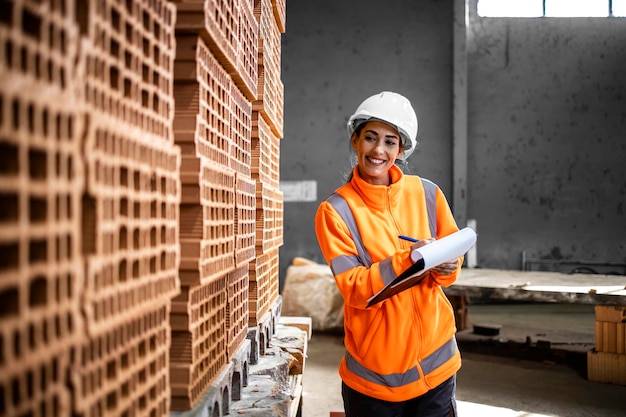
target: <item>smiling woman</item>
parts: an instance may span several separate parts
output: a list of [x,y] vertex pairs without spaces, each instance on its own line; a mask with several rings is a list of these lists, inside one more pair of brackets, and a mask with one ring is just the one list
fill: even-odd
[[400,139],[400,135],[396,129],[385,123],[377,121],[370,121],[360,125],[355,131],[351,141],[352,146],[357,154],[357,161],[359,169],[359,174],[366,182],[376,185],[389,185],[391,181],[389,169],[402,154],[404,146]]
[[[462,262],[461,257],[443,263],[422,274],[420,283],[393,295],[368,308],[368,300],[412,266],[411,251],[457,232],[458,228],[443,192],[432,182],[414,175],[406,175],[395,163],[406,160],[415,149],[418,126],[417,117],[409,100],[400,94],[385,91],[365,99],[349,119],[347,126],[350,143],[358,157],[349,180],[319,206],[315,218],[315,231],[323,255],[330,268],[344,302],[345,354],[339,365],[343,401],[347,417],[368,415],[372,417],[397,416],[426,417],[443,415],[456,416],[456,373],[462,364],[455,337],[455,321],[452,307],[442,289],[456,281]],[[415,243],[400,239],[400,236],[415,236]]]

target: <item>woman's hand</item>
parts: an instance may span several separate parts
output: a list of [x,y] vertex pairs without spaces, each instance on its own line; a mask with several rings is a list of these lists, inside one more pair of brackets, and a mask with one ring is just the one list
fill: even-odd
[[457,259],[444,263],[443,263],[434,268],[432,268],[432,271],[436,272],[437,274],[444,275],[448,275],[453,273],[457,269],[458,265],[459,258],[455,258]]
[[411,251],[412,251],[428,244],[435,242],[435,240],[434,238],[430,238],[428,239],[424,239],[414,243],[411,246]]
[[[457,269],[459,260],[461,258],[456,258],[456,259],[443,263],[431,269],[431,271],[441,275],[448,275],[453,273]],[[434,237],[429,239],[425,239],[415,243],[411,244],[411,251],[431,243],[435,242]]]

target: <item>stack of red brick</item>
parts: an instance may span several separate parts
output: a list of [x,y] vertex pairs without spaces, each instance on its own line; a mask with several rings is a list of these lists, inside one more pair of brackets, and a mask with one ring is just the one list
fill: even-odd
[[588,351],[588,379],[592,381],[607,383],[612,383],[622,385],[626,385],[626,307],[600,306],[595,306],[596,315],[595,332],[595,349]]
[[[282,242],[282,228],[278,231],[277,224],[282,225],[282,195],[278,188],[279,139],[282,135],[283,90],[280,80],[280,33],[272,1],[237,0],[223,1],[198,0],[194,1],[177,1],[175,80],[174,92],[175,102],[174,137],[182,152],[181,174],[182,190],[180,210],[181,278],[182,294],[172,302],[172,408],[179,411],[192,408],[230,362],[248,336],[249,327],[259,326],[261,332],[270,327],[278,300],[278,249]],[[274,88],[271,92],[263,81],[269,77]],[[263,45],[272,45],[272,54],[264,53]],[[269,70],[264,69],[269,58],[273,65]],[[225,391],[234,389],[226,386],[218,388]],[[262,132],[257,128],[261,123],[265,128]]]
[[61,0],[8,0],[0,4],[0,327],[0,417],[17,415],[50,416],[144,415],[166,416],[173,410],[191,409],[237,356],[237,367],[252,326],[268,332],[278,313],[278,249],[282,243],[282,195],[278,189],[279,143],[282,135],[283,87],[280,77],[280,35],[284,31],[285,3],[271,0],[113,0],[91,1]]
[[72,398],[66,386],[65,375],[70,368],[72,353],[81,339],[83,326],[80,299],[83,288],[81,254],[81,219],[80,206],[83,182],[81,158],[81,130],[83,125],[78,92],[81,86],[76,78],[73,64],[78,58],[78,27],[72,19],[73,4],[69,2],[67,9],[53,8],[42,9],[36,2],[15,1],[2,6],[0,24],[0,415],[68,415]]
[[73,370],[71,383],[75,394],[74,411],[84,416],[146,414],[167,415],[169,408],[169,358],[170,334],[169,315],[171,298],[180,292],[178,273],[179,256],[178,223],[180,149],[174,144],[172,125],[174,114],[172,69],[175,53],[174,30],[175,8],[165,1],[123,3],[109,0],[98,2],[76,2],[78,23],[81,32],[78,76],[84,95],[86,121],[82,146],[85,175],[85,188],[82,198],[82,230],[85,273],[82,298],[86,336],[80,343],[77,356],[78,366]]
[[179,256],[178,227],[180,149],[174,144],[172,125],[174,113],[172,68],[175,51],[174,34],[175,7],[165,1],[102,1],[96,2],[15,0],[2,3],[0,30],[0,124],[2,216],[1,223],[0,301],[3,306],[0,369],[0,414],[41,416],[168,415],[170,400],[169,383],[170,299],[180,291],[178,273]]
[[[284,13],[285,2],[269,0],[255,0],[254,14],[259,24],[258,71],[258,99],[253,102],[252,131],[252,175],[256,182],[256,259],[250,264],[249,321],[250,326],[260,326],[262,335],[275,325],[271,322],[274,316],[272,303],[278,298],[278,270],[279,266],[278,251],[283,242],[283,230],[282,226],[283,212],[283,196],[279,188],[279,174],[280,140],[283,135],[283,113],[284,89],[281,79],[281,34],[285,29]],[[261,341],[261,353],[265,342]]]

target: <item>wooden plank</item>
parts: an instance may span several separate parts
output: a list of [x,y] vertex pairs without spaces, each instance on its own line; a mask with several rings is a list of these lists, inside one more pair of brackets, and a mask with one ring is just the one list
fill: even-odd
[[553,272],[500,270],[492,269],[472,269],[464,268],[456,282],[451,286],[445,289],[446,294],[454,296],[461,295],[498,300],[505,300],[604,305],[626,305],[626,276],[614,275],[586,274],[568,274]]
[[301,407],[303,389],[303,385],[302,381],[304,375],[300,374],[298,375],[290,375],[289,379],[291,388],[291,398],[292,400],[289,406],[289,417],[297,417],[301,411],[302,405]]

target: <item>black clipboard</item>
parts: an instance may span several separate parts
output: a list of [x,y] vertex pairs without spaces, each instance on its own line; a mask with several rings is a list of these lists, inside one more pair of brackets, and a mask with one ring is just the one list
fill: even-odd
[[418,257],[413,264],[403,272],[396,278],[368,300],[367,308],[384,300],[419,283],[427,276],[428,270],[448,260],[457,258],[465,254],[476,243],[477,235],[473,229],[467,227],[442,238],[430,244],[414,249],[413,253]]
[[424,270],[425,262],[423,258],[419,259],[389,284],[387,285],[372,297],[368,301],[367,308],[368,308],[386,299],[419,283],[427,276],[428,272]]

